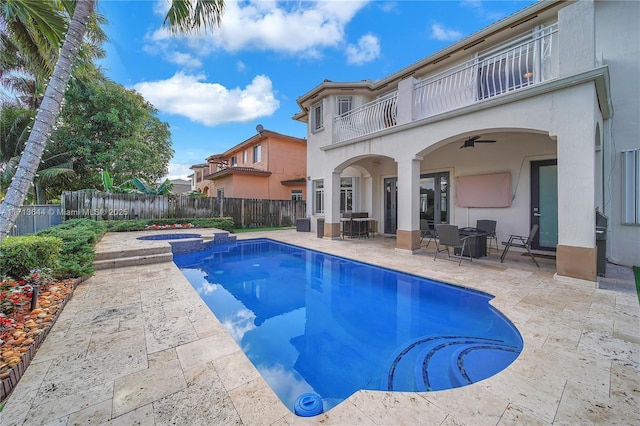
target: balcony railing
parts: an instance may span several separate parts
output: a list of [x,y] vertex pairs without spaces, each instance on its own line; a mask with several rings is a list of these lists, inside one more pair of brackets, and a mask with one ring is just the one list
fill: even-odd
[[333,124],[333,143],[337,143],[369,134],[397,125],[397,91],[395,91],[336,117]]
[[535,37],[528,36],[517,41],[510,47],[497,53],[480,57],[435,76],[417,82],[414,87],[413,119],[416,120],[456,109],[479,101],[546,81],[552,78],[552,53],[553,39],[557,31],[557,24],[539,30]]
[[[440,73],[418,81],[414,84],[411,121],[418,120],[460,108],[477,102],[544,82],[556,77],[557,67],[554,61],[553,45],[557,43],[557,23],[537,31],[534,35],[528,34],[492,51]],[[370,134],[397,125],[397,102],[410,102],[410,99],[398,99],[398,93],[394,92],[334,118],[333,143],[341,142]]]

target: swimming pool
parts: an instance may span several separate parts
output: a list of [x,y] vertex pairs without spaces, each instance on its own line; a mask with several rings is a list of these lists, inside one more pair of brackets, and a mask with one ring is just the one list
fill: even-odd
[[173,260],[279,397],[292,411],[297,398],[302,394],[313,393],[320,396],[326,411],[360,389],[402,391],[426,391],[450,389],[479,381],[498,373],[514,361],[521,352],[523,341],[517,329],[498,311],[488,303],[492,295],[266,239],[257,239],[215,245],[207,250],[175,255]]

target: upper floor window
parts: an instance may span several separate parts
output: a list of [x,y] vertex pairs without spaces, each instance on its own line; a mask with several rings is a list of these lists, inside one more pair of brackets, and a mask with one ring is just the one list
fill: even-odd
[[622,151],[622,165],[623,179],[622,183],[623,205],[623,224],[640,225],[640,149]]
[[244,150],[243,153],[243,164],[247,164],[248,163],[248,159],[247,156],[248,158],[247,150]]
[[312,106],[311,110],[312,114],[311,120],[312,126],[312,131],[315,132],[320,130],[324,128],[323,119],[324,112],[323,109],[323,103],[322,101]]
[[337,98],[337,112],[339,116],[348,112],[352,109],[353,100],[353,96],[341,96]]
[[237,156],[232,156],[230,160],[230,166],[232,167],[236,167],[237,165]]
[[291,190],[291,200],[296,201],[301,201],[303,200],[302,195],[302,190]]
[[260,161],[261,161],[261,146],[262,145],[258,144],[253,147],[253,162],[256,163]]

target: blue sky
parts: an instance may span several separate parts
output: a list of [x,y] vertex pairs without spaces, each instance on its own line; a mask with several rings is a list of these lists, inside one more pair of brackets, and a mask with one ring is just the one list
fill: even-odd
[[185,177],[191,173],[188,166],[204,162],[207,156],[223,152],[254,135],[258,124],[270,130],[302,138],[306,137],[306,126],[290,118],[298,111],[296,100],[326,79],[337,81],[377,80],[395,72],[533,3],[529,0],[399,1],[277,1],[271,0],[227,1],[220,27],[206,33],[188,36],[171,35],[161,28],[168,5],[166,1],[99,0],[98,9],[108,20],[106,31],[110,41],[104,46],[108,55],[100,64],[109,78],[140,93],[159,110],[158,117],[170,125],[175,153],[169,167],[169,178]]

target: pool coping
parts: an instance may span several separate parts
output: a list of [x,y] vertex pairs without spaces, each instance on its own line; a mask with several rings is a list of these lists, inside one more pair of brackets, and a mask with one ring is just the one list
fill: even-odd
[[[599,289],[554,281],[555,268],[546,264],[539,271],[519,259],[505,266],[495,262],[467,262],[461,267],[445,259],[433,262],[431,251],[412,256],[394,251],[392,244],[382,239],[334,241],[292,231],[273,231],[268,233],[237,234],[238,239],[263,237],[276,240],[366,262],[479,290],[496,296],[490,302],[518,328],[525,342],[522,354],[503,372],[475,384],[452,390],[420,393],[412,392],[359,391],[326,413],[310,418],[297,417],[285,407],[172,262],[101,271],[79,286],[0,415],[0,421],[11,424],[40,419],[74,421],[87,418],[125,422],[144,418],[146,424],[165,424],[165,419],[180,417],[180,413],[167,414],[162,408],[174,397],[191,410],[183,415],[191,421],[200,418],[210,421],[221,418],[242,424],[315,424],[319,423],[358,424],[420,423],[424,424],[601,423],[633,423],[639,419],[637,403],[640,336],[638,329],[640,310],[635,293]],[[144,337],[137,337],[147,361],[118,376],[107,372],[98,386],[110,391],[94,399],[72,392],[57,399],[70,404],[50,403],[47,388],[55,377],[61,388],[64,380],[97,380],[81,376],[87,372],[71,367],[62,378],[54,369],[64,366],[64,360],[56,360],[64,351],[88,358],[95,356],[97,342],[118,335],[134,335],[134,331]],[[135,305],[139,316],[145,303],[162,309],[148,317],[150,324],[134,327],[125,316],[99,334],[87,315],[101,291],[100,310]],[[202,397],[188,392],[202,380],[213,380],[218,385],[215,395],[207,394],[218,402],[215,412],[209,407],[201,407]],[[159,378],[150,374],[159,363],[165,372],[174,371],[177,379],[163,392],[157,393]],[[70,337],[81,330],[91,330],[91,338],[82,352],[64,346]],[[114,239],[110,233],[98,244],[98,249],[129,246],[134,233]],[[114,289],[106,283],[135,278],[138,288],[124,285],[115,296],[108,294]],[[138,292],[147,298],[128,305],[122,296]],[[134,385],[144,386],[146,394],[132,397],[130,391]],[[152,299],[170,290],[173,300]],[[177,331],[179,327],[193,331],[189,338]],[[126,406],[121,395],[127,395],[135,402]],[[156,337],[158,321],[164,326]]]

